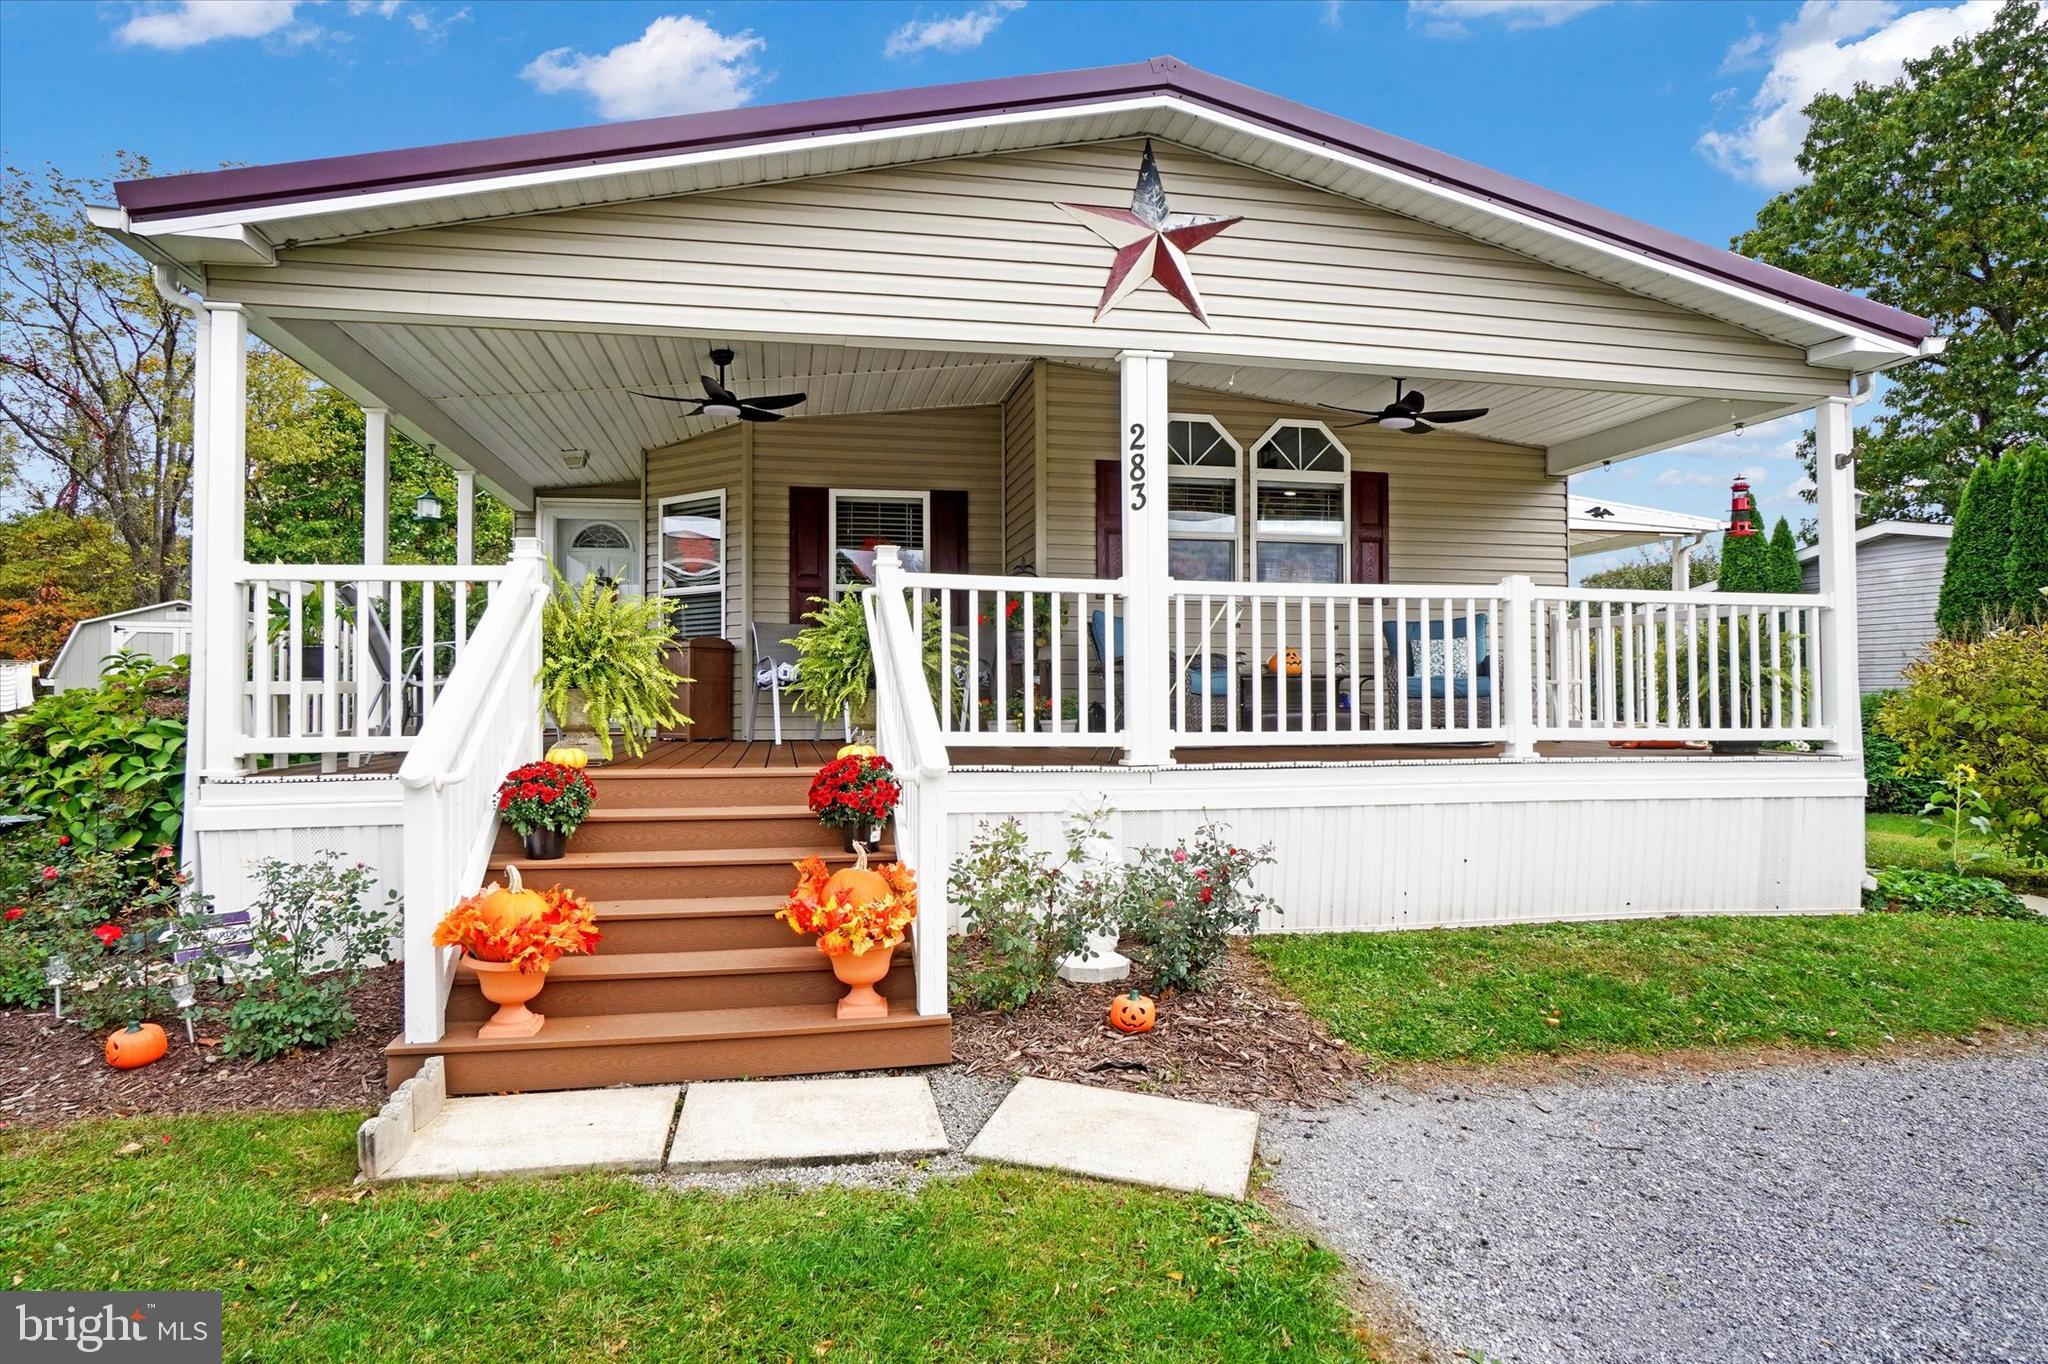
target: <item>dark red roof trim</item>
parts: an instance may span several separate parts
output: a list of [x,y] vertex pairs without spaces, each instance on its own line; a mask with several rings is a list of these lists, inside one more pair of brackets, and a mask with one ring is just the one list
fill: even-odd
[[869,94],[117,183],[117,201],[137,222],[410,188],[853,131],[909,127],[979,115],[1030,111],[1150,95],[1176,97],[1443,184],[1657,259],[1710,275],[1917,346],[1933,332],[1930,321],[1593,206],[1411,142],[1161,57],[1135,64]]

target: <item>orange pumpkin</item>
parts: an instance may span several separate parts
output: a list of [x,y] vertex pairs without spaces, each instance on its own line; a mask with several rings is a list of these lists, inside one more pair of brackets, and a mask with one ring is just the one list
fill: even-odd
[[829,900],[837,896],[855,906],[864,906],[885,899],[891,892],[891,886],[882,875],[868,867],[868,851],[863,847],[857,854],[854,865],[836,872],[825,883],[823,898]]
[[493,934],[505,935],[546,911],[548,902],[537,892],[525,888],[517,867],[507,864],[505,885],[494,883],[479,896],[477,908],[484,926]]
[[1278,676],[1283,670],[1287,676],[1300,676],[1302,672],[1302,660],[1299,648],[1289,647],[1279,654],[1269,657],[1266,666],[1273,675]]
[[156,1023],[133,1023],[108,1035],[105,1044],[105,1057],[109,1064],[123,1070],[138,1068],[160,1060],[167,1052],[167,1039],[164,1030]]
[[1156,1007],[1153,999],[1134,991],[1114,998],[1108,1011],[1108,1023],[1114,1029],[1129,1034],[1152,1031],[1156,1021]]

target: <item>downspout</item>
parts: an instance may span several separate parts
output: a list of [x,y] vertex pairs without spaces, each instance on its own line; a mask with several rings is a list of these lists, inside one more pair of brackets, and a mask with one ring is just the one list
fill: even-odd
[[[188,658],[187,729],[181,811],[180,840],[181,865],[188,884],[196,893],[201,886],[198,843],[190,824],[198,807],[204,747],[204,706],[194,704],[194,698],[202,696],[208,681],[203,650],[196,647],[203,636],[199,624],[203,603],[187,588],[192,601],[192,646]],[[210,325],[201,297],[179,286],[175,267],[160,263],[153,265],[152,279],[160,297],[193,315],[196,330],[193,405],[193,496],[197,499],[202,451],[199,439],[204,426],[198,407],[203,399],[198,380],[196,357],[204,354]],[[188,563],[188,576],[194,567]]]

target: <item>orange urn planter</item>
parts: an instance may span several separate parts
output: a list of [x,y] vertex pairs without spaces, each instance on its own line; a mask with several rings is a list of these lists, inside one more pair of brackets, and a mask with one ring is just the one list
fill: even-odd
[[534,1036],[544,1024],[544,1016],[530,1010],[526,1005],[544,988],[546,971],[522,972],[509,963],[485,961],[465,953],[462,960],[477,973],[478,986],[488,1001],[498,1006],[496,1013],[479,1028],[479,1038],[520,1038]]
[[875,948],[858,955],[851,953],[827,954],[837,979],[852,988],[837,1004],[836,1017],[840,1019],[875,1019],[888,1017],[888,1001],[873,988],[886,977],[891,967],[895,950],[893,946],[886,949]]

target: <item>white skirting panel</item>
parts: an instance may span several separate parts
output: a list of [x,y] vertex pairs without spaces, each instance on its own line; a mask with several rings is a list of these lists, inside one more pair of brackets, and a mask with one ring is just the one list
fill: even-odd
[[349,862],[361,861],[378,874],[370,902],[381,909],[387,889],[402,890],[402,809],[399,786],[394,778],[344,776],[205,782],[200,785],[198,808],[188,815],[188,825],[197,836],[200,888],[219,912],[250,908],[259,889],[253,868],[266,857],[301,862],[330,851]]
[[1221,820],[1240,843],[1273,845],[1278,860],[1257,882],[1286,911],[1261,923],[1261,932],[1369,930],[1692,914],[1823,912],[1856,909],[1863,864],[1863,782],[1860,763],[1823,757],[1674,759],[1616,757],[1508,762],[1477,760],[1313,767],[955,771],[948,783],[953,851],[963,850],[979,824],[1015,814],[1038,845],[1057,851],[1061,812],[1080,800],[1103,799],[1116,810],[1115,833],[1125,847],[1190,835],[1207,817]]

